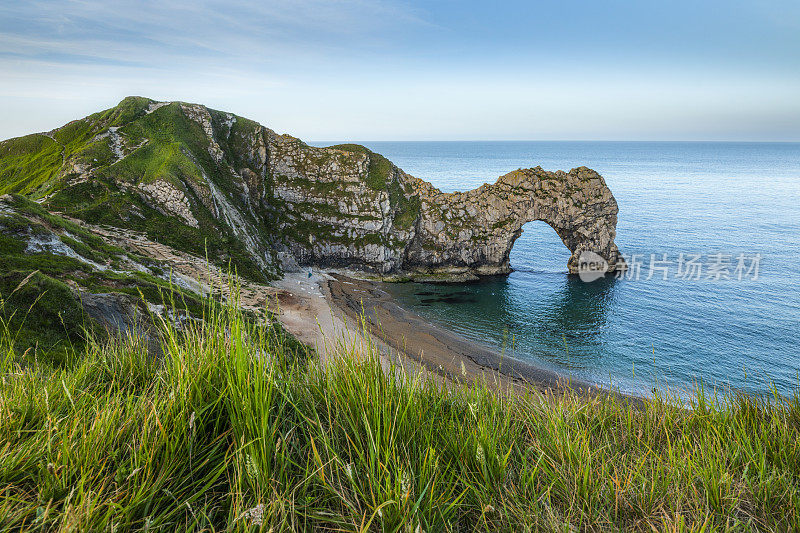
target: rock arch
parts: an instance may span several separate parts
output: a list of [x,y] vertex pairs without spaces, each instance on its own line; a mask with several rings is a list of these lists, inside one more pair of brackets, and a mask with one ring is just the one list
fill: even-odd
[[514,243],[521,234],[523,225],[532,221],[543,221],[553,228],[571,253],[567,266],[570,273],[578,273],[582,252],[595,252],[607,262],[607,272],[626,268],[615,242],[618,205],[603,178],[596,172],[583,166],[567,172],[548,172],[538,167],[515,171],[501,177],[493,184],[487,184],[467,192],[444,193],[427,184],[426,190],[420,192],[421,206],[416,233],[405,254],[404,270],[432,276],[469,278],[478,275],[504,274],[510,272],[509,256]]

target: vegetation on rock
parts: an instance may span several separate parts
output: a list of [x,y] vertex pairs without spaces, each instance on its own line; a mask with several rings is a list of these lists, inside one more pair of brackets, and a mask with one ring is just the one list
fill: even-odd
[[202,313],[202,295],[176,284],[171,264],[127,250],[106,241],[89,228],[48,212],[38,204],[18,195],[0,196],[0,329],[13,343],[17,353],[29,352],[35,357],[60,361],[83,349],[87,334],[100,335],[102,330],[94,319],[86,314],[81,301],[85,293],[116,293],[130,296],[134,306],[141,302],[139,312],[147,314],[147,304],[158,306],[169,305],[174,309],[198,315]]

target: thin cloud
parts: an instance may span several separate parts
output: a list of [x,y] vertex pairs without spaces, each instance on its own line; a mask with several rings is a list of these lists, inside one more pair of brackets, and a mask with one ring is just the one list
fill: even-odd
[[92,56],[103,62],[137,63],[137,54],[149,61],[191,58],[262,61],[294,53],[307,56],[316,49],[344,48],[359,43],[378,46],[396,37],[396,31],[406,25],[421,25],[425,22],[412,10],[399,4],[384,2],[303,0],[290,2],[157,1],[131,2],[60,1],[47,0],[0,6],[0,56],[26,57],[31,60],[47,60],[55,54],[62,54],[64,60],[82,63]]
[[137,94],[163,100],[193,101],[236,113],[305,138],[436,139],[799,139],[800,35],[773,20],[778,11],[792,20],[797,12],[788,0],[769,9],[756,0],[700,3],[678,0],[674,3],[576,0],[568,2],[424,2],[420,0],[306,0],[290,1],[150,0],[138,1],[0,0],[0,138],[51,129],[75,118],[115,104],[126,95]]

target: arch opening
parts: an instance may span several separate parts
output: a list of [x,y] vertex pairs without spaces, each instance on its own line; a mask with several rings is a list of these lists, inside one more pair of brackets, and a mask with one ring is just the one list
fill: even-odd
[[554,229],[544,221],[534,220],[523,225],[519,235],[512,244],[509,256],[510,267],[513,271],[539,273],[568,273],[567,264],[572,254]]

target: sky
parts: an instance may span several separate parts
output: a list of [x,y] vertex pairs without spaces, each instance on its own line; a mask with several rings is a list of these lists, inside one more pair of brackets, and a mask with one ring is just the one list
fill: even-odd
[[337,140],[715,140],[800,141],[800,3],[796,0],[661,0],[448,1],[342,0],[239,1],[183,0],[99,1],[89,0],[0,0],[0,139],[46,130],[114,105],[127,95],[193,102],[251,118],[275,130],[310,141]]

